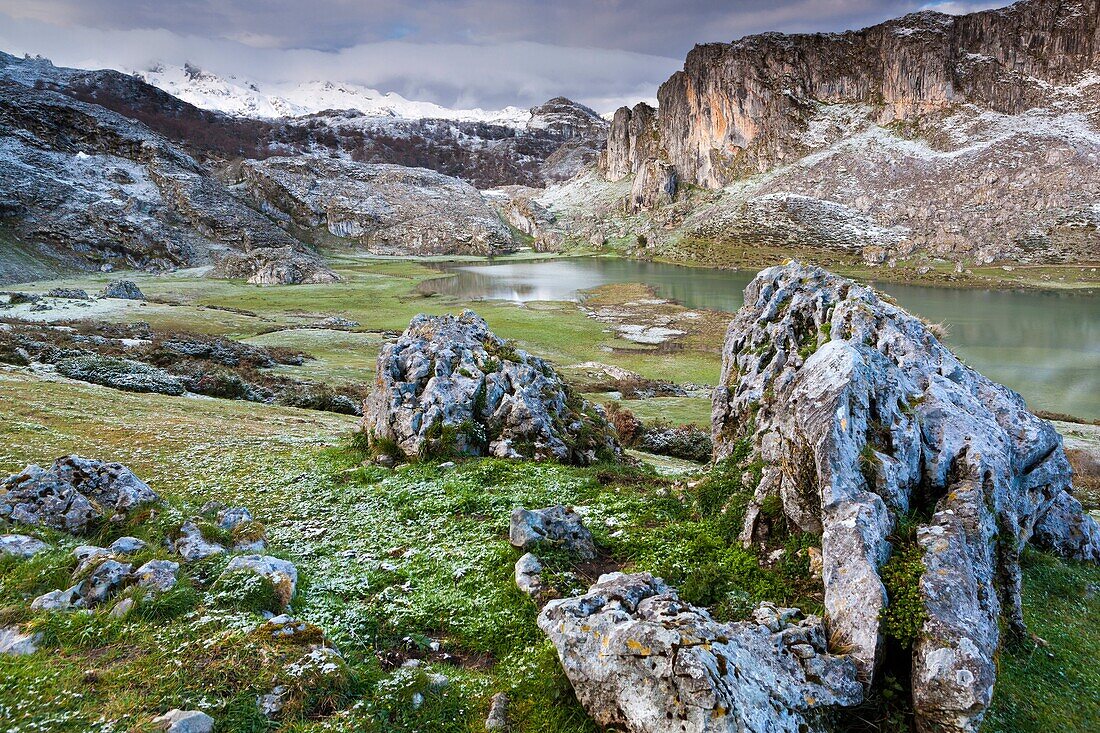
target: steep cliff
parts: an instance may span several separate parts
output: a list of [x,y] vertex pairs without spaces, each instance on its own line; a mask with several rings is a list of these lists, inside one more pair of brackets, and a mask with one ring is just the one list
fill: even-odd
[[[625,108],[616,112],[600,170],[612,182],[635,173],[634,188],[624,210],[650,209],[658,245],[673,249],[682,237],[767,246],[813,246],[862,253],[867,262],[882,263],[924,252],[953,260],[1042,262],[1095,260],[1100,251],[1100,0],[1026,0],[1010,7],[957,17],[925,11],[861,30],[837,34],[751,36],[736,42],[696,46],[680,70],[660,88],[656,119]],[[670,167],[676,181],[718,190],[715,194],[661,209],[672,197],[653,187],[669,181],[653,176],[655,160]]]
[[618,181],[635,172],[642,170],[646,162],[659,156],[660,148],[657,130],[657,111],[648,104],[639,103],[633,109],[624,106],[618,109],[614,115],[609,129],[606,149],[600,160],[600,169],[609,180]]
[[958,105],[969,104],[1006,115],[1050,104],[1059,96],[1057,86],[1074,84],[1085,71],[1095,71],[1100,60],[1100,0],[1026,0],[1008,8],[957,16],[924,11],[858,31],[835,34],[792,35],[768,34],[747,37],[734,43],[699,45],[689,53],[683,71],[675,73],[658,91],[661,143],[682,179],[716,189],[741,176],[765,171],[786,160],[808,154],[814,148],[803,135],[822,114],[821,104],[864,104],[868,119],[882,125],[912,120]]

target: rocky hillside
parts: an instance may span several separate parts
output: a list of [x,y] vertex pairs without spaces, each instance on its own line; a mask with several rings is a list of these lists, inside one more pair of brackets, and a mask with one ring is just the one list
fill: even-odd
[[[302,113],[308,108],[269,100],[242,98],[243,88],[210,82],[206,73],[198,69],[160,88],[146,81],[162,82],[161,74],[132,75],[112,70],[86,70],[57,67],[42,58],[20,59],[0,52],[0,76],[28,86],[45,87],[80,100],[99,105],[141,122],[182,147],[200,162],[219,165],[239,157],[261,158],[309,153],[332,154],[359,162],[389,163],[426,168],[463,179],[482,188],[513,184],[542,186],[548,182],[567,180],[595,161],[605,142],[608,123],[586,107],[561,97],[505,120],[494,116],[465,115],[437,117],[455,112],[422,103],[394,106],[366,104],[360,90],[352,96],[328,89],[322,97],[334,102],[346,97],[347,107],[318,109],[298,116],[276,116],[275,112]],[[254,118],[225,112],[256,112]]]
[[512,251],[516,247],[509,229],[477,190],[465,182],[426,169],[384,164],[364,164],[318,156],[297,156],[243,162],[230,170],[245,197],[303,239],[321,244],[349,245],[378,254],[468,254],[491,255]]
[[19,238],[81,267],[162,269],[183,266],[212,265],[214,274],[247,279],[259,284],[333,281],[335,277],[312,251],[234,196],[190,156],[142,124],[94,104],[88,104],[49,90],[25,86],[15,81],[0,81],[0,221]]
[[633,173],[645,179],[630,195],[631,206],[653,208],[666,199],[660,194],[678,181],[723,192],[667,220],[684,235],[783,246],[794,242],[866,252],[875,262],[925,251],[955,259],[1046,261],[1096,259],[1100,254],[1100,179],[1096,175],[1100,150],[1100,1],[1025,0],[1010,7],[959,16],[924,11],[858,31],[835,34],[749,36],[736,42],[699,45],[689,54],[684,67],[659,88],[659,113],[645,106],[618,110],[600,170],[613,182]]

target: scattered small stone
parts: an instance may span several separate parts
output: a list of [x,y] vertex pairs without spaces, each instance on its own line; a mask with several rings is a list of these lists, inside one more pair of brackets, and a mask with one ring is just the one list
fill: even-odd
[[226,548],[220,544],[209,542],[204,538],[199,527],[192,522],[188,521],[183,524],[180,529],[181,536],[174,542],[174,549],[186,562],[192,562],[226,552]]
[[276,587],[284,604],[288,603],[295,593],[297,581],[297,570],[293,563],[276,557],[260,555],[245,555],[234,557],[227,566],[222,577],[234,572],[247,571],[252,572],[267,578]]
[[109,599],[127,580],[134,566],[128,563],[123,563],[109,558],[100,563],[77,587],[77,592],[85,606],[93,607]]
[[281,713],[285,705],[285,699],[289,692],[289,688],[285,685],[279,685],[275,686],[270,693],[258,696],[257,699],[257,705],[261,713],[268,718],[272,718]]
[[180,566],[177,562],[166,560],[150,560],[136,570],[134,576],[138,585],[159,592],[165,592],[173,588],[177,583],[177,577]]
[[529,552],[519,558],[515,565],[514,576],[517,587],[524,593],[532,597],[536,597],[543,591],[543,585],[541,574],[543,567],[538,558],[533,554]]
[[824,568],[823,558],[821,549],[813,546],[807,548],[806,552],[809,559],[809,567],[811,575],[816,578],[821,578],[823,574]]
[[9,555],[27,559],[48,548],[45,542],[29,536],[17,534],[0,535],[0,556]]
[[214,719],[201,711],[173,709],[164,714],[153,719],[153,723],[166,733],[213,733],[214,725]]
[[129,597],[123,599],[114,606],[110,611],[110,615],[114,617],[120,618],[124,617],[131,611],[135,604],[134,599]]
[[143,540],[134,537],[127,536],[116,539],[108,548],[111,552],[122,554],[131,554],[145,549],[147,545]]
[[485,722],[485,730],[489,733],[505,732],[509,730],[509,724],[507,712],[509,703],[509,699],[506,693],[502,692],[498,692],[492,696],[489,712]]
[[77,593],[78,586],[74,586],[64,590],[54,590],[36,597],[32,602],[30,608],[36,611],[59,611],[68,610],[73,607],[79,600]]
[[217,525],[223,529],[232,530],[241,523],[252,521],[253,517],[250,511],[244,507],[235,507],[219,511],[217,515]]
[[574,553],[583,560],[593,560],[596,556],[595,546],[590,532],[583,524],[581,517],[575,510],[558,505],[549,508],[534,510],[519,508],[512,511],[509,533],[509,541],[513,546],[523,550],[530,550],[542,542],[557,546],[567,551]]
[[86,545],[76,547],[72,554],[78,560],[78,564],[73,574],[74,579],[81,576],[90,568],[96,565],[101,558],[109,557],[112,553],[107,549],[96,546]]
[[38,649],[37,645],[43,636],[39,633],[33,634],[23,634],[18,627],[0,627],[0,655],[6,654],[11,655],[26,655],[35,653]]

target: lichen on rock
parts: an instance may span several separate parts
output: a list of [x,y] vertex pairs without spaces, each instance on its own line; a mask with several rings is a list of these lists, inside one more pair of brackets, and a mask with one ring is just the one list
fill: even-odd
[[550,601],[539,616],[538,625],[551,639],[580,702],[600,726],[637,733],[798,733],[824,731],[835,709],[859,704],[864,696],[852,660],[828,653],[823,621],[815,616],[796,621],[797,611],[763,603],[748,622],[723,623],[713,619],[707,611],[681,601],[675,591],[647,573],[633,574],[614,573],[602,576],[583,596]]
[[765,505],[777,502],[787,526],[822,535],[825,604],[832,631],[849,645],[866,681],[883,660],[883,617],[893,603],[882,580],[883,565],[899,550],[918,552],[924,571],[919,577],[920,628],[912,647],[913,705],[921,730],[976,731],[991,700],[1002,618],[1016,634],[1024,631],[1020,592],[1020,552],[1030,542],[1072,558],[1100,559],[1100,531],[1072,496],[1072,474],[1058,434],[1050,424],[1030,413],[1019,395],[970,369],[936,338],[926,324],[867,287],[818,269],[794,263],[762,271],[745,290],[745,303],[729,327],[723,352],[723,372],[713,399],[712,427],[716,459],[723,459],[747,439],[764,467],[740,537],[748,546],[766,542],[776,523]]
[[621,450],[600,408],[588,403],[571,391],[549,364],[493,334],[484,320],[468,309],[459,316],[416,316],[398,340],[383,347],[378,358],[375,388],[365,404],[362,427],[377,450],[387,446],[409,457],[493,456],[590,464],[602,458],[616,458]]

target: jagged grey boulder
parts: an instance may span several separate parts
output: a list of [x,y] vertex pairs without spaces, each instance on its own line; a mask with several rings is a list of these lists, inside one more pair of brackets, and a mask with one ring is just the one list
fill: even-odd
[[15,534],[0,535],[0,557],[7,555],[27,559],[48,548],[46,543],[38,539],[24,535]]
[[606,574],[582,596],[551,601],[539,615],[538,625],[551,639],[578,699],[599,726],[637,733],[802,733],[827,730],[828,717],[839,708],[858,704],[863,699],[856,666],[849,658],[828,654],[823,623],[817,616],[795,622],[796,611],[763,604],[750,622],[724,623],[715,621],[707,611],[682,602],[675,592],[647,573],[635,574]]
[[35,653],[42,638],[41,633],[31,634],[22,633],[18,627],[0,627],[0,655],[26,655]]
[[509,541],[515,547],[525,550],[535,549],[539,544],[544,543],[554,546],[576,555],[583,560],[593,560],[597,555],[591,532],[584,526],[581,516],[573,509],[558,505],[544,509],[532,510],[517,508],[511,514],[509,530]]
[[203,536],[200,528],[192,522],[187,521],[180,528],[180,536],[173,542],[173,549],[187,562],[192,562],[226,552],[226,548],[220,544],[207,541]]
[[135,509],[159,501],[158,495],[146,484],[123,465],[73,456],[66,456],[56,460],[48,470],[33,464],[0,483],[0,516],[11,521],[31,525],[43,525],[77,534],[83,533],[102,520],[120,519]]
[[153,724],[166,733],[213,733],[215,720],[211,717],[200,711],[172,709],[166,713],[153,719]]
[[716,460],[728,457],[746,442],[764,470],[747,512],[741,538],[749,545],[765,542],[775,521],[760,509],[766,500],[779,498],[788,526],[821,535],[825,604],[832,631],[849,644],[866,680],[883,658],[882,612],[890,602],[879,571],[895,549],[889,539],[901,516],[922,517],[916,539],[925,570],[918,586],[927,618],[916,641],[912,662],[913,703],[919,727],[926,730],[977,731],[991,698],[1002,617],[1013,631],[1022,632],[1020,552],[1028,541],[1070,557],[1095,560],[1100,556],[1100,531],[1072,496],[1071,469],[1054,427],[1029,412],[1019,395],[971,370],[938,341],[926,324],[870,289],[821,270],[794,263],[762,271],[745,290],[745,303],[731,324],[725,341],[721,382],[714,394],[712,425]]
[[497,337],[477,314],[466,309],[460,316],[416,316],[398,340],[383,347],[378,358],[375,387],[364,407],[363,427],[374,444],[394,445],[407,456],[448,454],[487,455],[509,458],[528,458],[587,464],[602,457],[615,458],[621,450],[602,412],[570,391],[550,365]]
[[158,592],[165,592],[172,589],[177,584],[177,577],[180,565],[174,561],[164,560],[150,560],[137,569],[134,573],[134,578],[139,586]]
[[135,282],[128,280],[117,280],[109,283],[104,287],[100,294],[100,298],[106,298],[123,299],[144,301],[146,298]]

